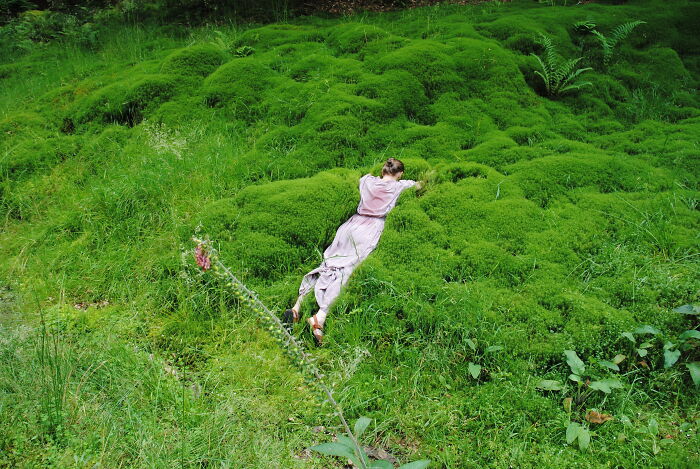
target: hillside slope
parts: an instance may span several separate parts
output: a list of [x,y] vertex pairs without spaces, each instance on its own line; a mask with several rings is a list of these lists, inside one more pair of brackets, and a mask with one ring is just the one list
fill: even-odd
[[[550,6],[528,1],[470,6],[440,5],[413,10],[330,19],[311,17],[247,29],[203,28],[176,37],[144,26],[112,32],[95,52],[58,46],[39,49],[0,66],[2,113],[0,270],[28,315],[39,303],[53,321],[79,337],[113,329],[119,337],[180,367],[204,391],[191,396],[204,416],[177,427],[192,435],[230,425],[240,430],[248,404],[262,428],[241,430],[240,437],[253,439],[240,450],[235,441],[187,449],[192,458],[229,460],[234,467],[328,466],[330,460],[299,460],[292,456],[323,436],[310,431],[316,425],[334,426],[333,416],[298,407],[297,398],[312,399],[287,367],[273,345],[221,287],[196,273],[185,253],[196,228],[219,243],[222,259],[270,305],[280,310],[293,302],[302,274],[316,266],[336,229],[357,208],[357,180],[391,155],[404,161],[410,180],[432,174],[425,192],[407,192],[389,217],[379,247],[356,272],[328,318],[327,346],[314,352],[336,382],[348,414],[376,418],[375,441],[402,457],[429,456],[440,467],[527,467],[692,466],[698,463],[698,398],[684,364],[700,360],[697,342],[689,342],[677,366],[664,371],[664,345],[698,322],[671,310],[700,300],[698,186],[700,179],[700,99],[698,95],[700,40],[695,33],[700,3],[648,1],[627,5]],[[562,407],[562,397],[581,397],[574,383],[561,392],[537,390],[541,378],[568,382],[564,350],[575,350],[593,370],[597,361],[627,355],[620,372],[600,367],[600,377],[621,380],[623,388],[589,395],[571,414]],[[533,53],[543,54],[537,34],[549,34],[561,55],[594,69],[580,76],[593,84],[557,98],[546,97]],[[565,444],[565,427],[593,408],[616,418],[596,428],[588,454]],[[646,21],[617,45],[610,63],[605,64],[595,37],[576,31],[574,23],[587,20],[605,33],[630,20]],[[623,334],[645,324],[656,328],[644,360]],[[653,418],[674,442],[655,452],[656,436],[638,436]],[[240,394],[232,413],[235,423],[225,420],[225,396]],[[129,464],[148,464],[141,454],[115,453]],[[264,456],[254,449],[268,439],[275,442]],[[483,366],[477,380],[469,373],[472,362]],[[87,453],[99,454],[99,438]]]

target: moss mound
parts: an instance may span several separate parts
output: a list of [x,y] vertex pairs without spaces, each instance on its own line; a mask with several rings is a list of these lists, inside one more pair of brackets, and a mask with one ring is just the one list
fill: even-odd
[[[337,229],[357,209],[359,176],[378,173],[387,156],[403,159],[408,179],[428,178],[425,189],[406,191],[388,218],[379,246],[356,271],[328,316],[325,347],[314,352],[333,380],[353,391],[338,395],[350,413],[379,419],[376,437],[406,460],[416,446],[445,467],[572,467],[582,464],[580,451],[564,445],[567,422],[585,422],[585,411],[594,408],[620,418],[597,427],[585,463],[592,467],[656,465],[682,468],[698,456],[690,437],[696,401],[685,363],[700,360],[694,348],[684,349],[678,365],[664,369],[664,345],[697,324],[671,310],[698,301],[698,225],[700,102],[696,91],[700,60],[694,17],[698,2],[642,0],[635,2],[481,2],[477,5],[437,4],[423,8],[342,18],[299,17],[284,24],[207,27],[165,39],[162,31],[131,30],[98,46],[100,51],[52,49],[50,43],[0,66],[0,216],[0,272],[28,298],[64,298],[67,305],[109,300],[117,315],[139,315],[148,346],[192,367],[194,377],[221,378],[219,362],[251,362],[228,377],[236,394],[261,389],[273,398],[282,395],[260,383],[243,385],[238,380],[264,350],[279,368],[278,352],[256,334],[237,301],[192,267],[191,252],[179,259],[197,225],[217,243],[224,261],[276,311],[290,305],[303,274],[318,264]],[[543,55],[538,33],[548,33],[565,59],[581,58],[577,66],[594,68],[580,76],[592,86],[547,97],[535,54]],[[585,387],[571,384],[563,350],[576,350],[590,371],[622,381],[625,389],[607,394],[586,391],[580,406],[567,413],[560,401]],[[599,41],[573,25],[589,19],[606,35],[622,23],[638,19],[647,22],[618,44],[605,65]],[[286,394],[276,421],[298,436],[282,452],[293,456],[318,421],[289,415]],[[651,436],[637,438],[634,428],[646,428],[652,415],[670,442],[654,456]],[[645,323],[663,331],[653,339],[638,333],[635,347],[622,335]],[[563,391],[541,391],[535,384],[549,378],[568,383]],[[207,456],[196,464],[240,460],[191,446]],[[153,465],[133,455],[105,465]],[[219,402],[219,382],[196,402]],[[625,354],[620,373],[599,364]],[[644,361],[636,350],[646,339],[653,343]],[[229,338],[246,339],[238,349],[228,347]],[[326,468],[328,460],[312,459],[303,463]],[[291,466],[272,458],[269,467]],[[251,392],[245,402],[263,402]],[[204,438],[182,439],[193,446]],[[312,311],[310,296],[302,310]]]
[[165,74],[186,75],[192,75],[206,77],[215,70],[227,60],[226,54],[218,48],[212,45],[197,45],[177,50],[166,57],[160,71]]

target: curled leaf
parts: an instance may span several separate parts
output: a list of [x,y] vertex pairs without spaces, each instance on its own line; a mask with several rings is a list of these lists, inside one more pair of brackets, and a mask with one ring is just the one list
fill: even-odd
[[569,397],[568,397],[563,400],[563,406],[566,412],[570,413],[572,409],[573,398]]
[[585,416],[586,421],[597,424],[602,424],[607,421],[613,418],[611,415],[603,413],[598,412],[593,410],[589,410]]

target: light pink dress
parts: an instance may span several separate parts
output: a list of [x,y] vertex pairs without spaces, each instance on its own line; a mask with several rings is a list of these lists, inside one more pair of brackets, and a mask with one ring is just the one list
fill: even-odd
[[393,209],[402,191],[416,184],[413,180],[386,180],[367,174],[361,178],[359,183],[360,201],[356,213],[340,226],[332,243],[324,252],[324,260],[319,267],[306,274],[302,280],[298,295],[305,296],[313,287],[319,308],[317,315],[318,323],[323,324],[329,306],[339,294],[342,286],[346,284],[355,267],[376,248],[384,228],[386,215]]

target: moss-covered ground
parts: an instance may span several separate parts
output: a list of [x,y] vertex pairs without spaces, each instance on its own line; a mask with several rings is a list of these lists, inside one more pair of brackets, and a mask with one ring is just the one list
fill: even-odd
[[[524,0],[461,6],[447,5],[331,19],[303,17],[281,24],[176,29],[134,24],[113,28],[90,50],[64,39],[20,54],[6,46],[0,68],[0,325],[0,467],[342,467],[333,458],[307,457],[304,448],[329,440],[339,425],[253,319],[220,285],[198,274],[186,252],[196,227],[217,242],[223,259],[271,307],[280,310],[293,303],[301,276],[318,264],[336,229],[357,208],[357,180],[391,155],[405,161],[407,179],[431,174],[426,191],[407,191],[389,217],[379,246],[355,273],[328,317],[325,347],[313,350],[351,420],[362,415],[375,419],[367,443],[387,449],[402,461],[428,457],[435,467],[699,467],[700,401],[685,364],[700,360],[698,342],[689,341],[676,366],[664,369],[664,342],[678,343],[678,334],[699,324],[672,308],[700,301],[700,129],[698,1],[648,1],[560,6]],[[537,71],[538,33],[549,34],[563,57],[583,57],[591,86],[554,98],[546,97]],[[564,398],[578,396],[563,350],[575,350],[590,370],[619,354],[627,356],[616,372],[600,366],[597,377],[620,380],[623,388],[583,396],[568,410]],[[586,19],[606,33],[628,20],[646,21],[616,46],[611,63],[604,65],[596,39],[577,33],[573,24]],[[566,444],[566,426],[581,421],[593,434],[588,450]],[[645,324],[661,333],[635,336],[650,343],[644,358],[624,335]],[[567,383],[561,392],[537,389],[542,378]],[[589,409],[614,416],[603,425],[585,421]],[[295,332],[311,346],[311,338],[300,326]],[[314,307],[311,295],[304,305],[306,316]],[[469,363],[483,367],[475,380]],[[49,328],[41,335],[40,314]]]

